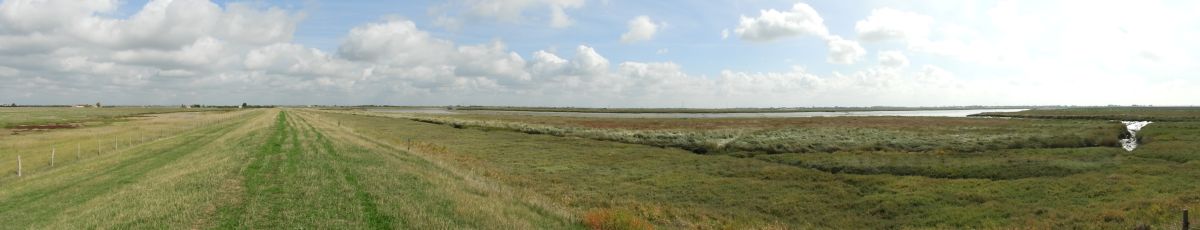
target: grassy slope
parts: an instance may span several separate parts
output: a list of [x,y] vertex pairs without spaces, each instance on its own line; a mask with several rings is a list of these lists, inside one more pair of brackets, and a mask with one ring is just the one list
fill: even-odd
[[[1163,124],[1160,131],[1146,131],[1157,140],[1131,155],[1116,148],[1023,149],[975,154],[931,154],[921,157],[884,153],[865,153],[861,156],[833,156],[838,154],[769,155],[784,158],[758,160],[726,156],[698,155],[675,149],[485,129],[461,129],[400,119],[328,113],[323,115],[355,128],[357,132],[391,143],[430,146],[429,155],[464,168],[473,168],[493,179],[557,197],[559,202],[584,212],[601,208],[628,210],[661,226],[686,227],[761,227],[772,226],[848,228],[974,227],[993,228],[1018,227],[1049,228],[1128,228],[1140,222],[1162,227],[1175,223],[1179,208],[1196,207],[1200,171],[1190,159],[1197,145],[1194,125],[1182,123]],[[793,157],[826,167],[853,166],[863,170],[880,170],[868,175],[836,174],[775,163]],[[960,177],[938,173],[978,174],[964,177],[1001,179],[945,179]],[[918,171],[917,176],[896,176],[903,171]],[[901,166],[901,170],[879,166]],[[968,167],[977,171],[957,171]]]
[[[314,125],[311,121],[276,110],[256,110],[250,114],[209,123],[153,141],[27,174],[23,177],[0,176],[0,218],[5,220],[4,227],[23,228],[386,228],[410,227],[433,228],[569,228],[577,226],[571,217],[556,214],[515,199],[499,199],[498,190],[472,186],[462,178],[421,158],[351,138],[329,126]],[[137,124],[117,124],[106,128],[135,128]]]

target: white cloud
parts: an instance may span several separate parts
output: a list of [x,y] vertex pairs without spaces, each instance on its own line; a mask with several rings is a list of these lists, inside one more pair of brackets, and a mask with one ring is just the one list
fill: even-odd
[[742,16],[737,27],[734,31],[741,39],[751,41],[770,41],[788,37],[803,36],[805,35],[823,37],[829,34],[828,30],[825,26],[822,17],[810,6],[803,3],[796,3],[790,11],[780,11],[773,9],[761,10],[759,17],[750,17]]
[[598,53],[591,47],[581,45],[577,48],[575,60],[573,60],[574,73],[579,75],[592,76],[602,75],[608,72],[609,66],[609,61]]
[[178,50],[170,50],[166,51],[149,49],[124,50],[115,52],[112,57],[115,60],[123,63],[134,64],[140,64],[159,67],[199,67],[219,65],[222,58],[225,58],[225,43],[215,38],[209,37],[201,37],[189,45],[183,47]]
[[830,36],[827,41],[830,52],[827,58],[828,62],[836,64],[853,64],[862,58],[866,52],[864,48],[857,43],[858,42],[843,39],[837,36]]
[[906,39],[923,40],[928,36],[933,19],[931,17],[910,12],[902,11],[889,8],[874,9],[869,17],[866,19],[856,22],[855,29],[860,40],[868,42],[873,42],[889,40],[902,40]]
[[458,67],[455,70],[455,75],[462,76],[494,77],[509,81],[527,81],[531,79],[529,73],[525,71],[526,62],[521,56],[514,52],[509,52],[503,42],[496,41],[489,44],[473,46],[463,46],[458,48],[459,57],[452,63]]
[[[582,45],[557,53],[557,43],[525,55],[515,52],[500,38],[477,44],[461,44],[422,29],[413,21],[397,19],[368,23],[346,30],[339,47],[325,51],[291,41],[303,13],[251,4],[217,4],[201,0],[152,1],[126,18],[113,17],[117,1],[97,1],[11,0],[0,3],[0,86],[0,98],[23,98],[40,103],[76,103],[80,100],[127,103],[251,103],[436,104],[484,104],[582,106],[719,106],[729,107],[826,105],[831,106],[1007,104],[1053,103],[1068,104],[1194,103],[1196,80],[1185,77],[1194,70],[1191,39],[1200,37],[1189,29],[1190,11],[1149,4],[1095,6],[1091,11],[1058,11],[1060,17],[1003,4],[981,24],[966,20],[943,20],[929,33],[916,13],[878,11],[862,21],[858,36],[848,39],[829,33],[816,11],[802,3],[787,11],[766,10],[754,17],[742,17],[737,28],[722,30],[722,39],[732,36],[751,42],[776,41],[791,37],[814,36],[827,43],[829,63],[858,65],[832,68],[823,62],[802,64],[833,72],[810,72],[799,66],[790,71],[766,72],[724,70],[715,75],[691,74],[683,63],[626,61],[630,57],[602,55],[602,46]],[[583,1],[513,0],[502,1],[462,0],[459,11],[430,12],[431,22],[443,26],[475,23],[483,19],[523,25],[570,26],[572,10],[583,6]],[[890,40],[907,42],[907,50],[878,51],[873,61],[862,62],[868,52],[859,42]],[[663,24],[646,19],[655,28],[644,34],[633,28],[626,36],[632,41],[652,40]],[[812,52],[794,51],[798,57]],[[1060,90],[1065,85],[1080,90]],[[917,61],[905,55],[921,56]]]
[[20,70],[13,68],[5,66],[0,66],[0,77],[12,77],[17,76],[20,72]]
[[347,74],[354,74],[359,67],[353,63],[334,57],[319,50],[292,43],[278,43],[251,50],[246,54],[243,63],[244,68],[251,71],[264,71],[268,73],[305,76],[316,76],[321,75],[325,76]]
[[529,63],[529,71],[535,76],[553,76],[560,75],[565,73],[565,69],[569,62],[552,53],[539,50],[532,55],[532,59]]
[[519,23],[531,19],[526,15],[528,11],[546,10],[548,14],[533,19],[544,20],[551,28],[564,28],[574,24],[574,20],[565,11],[582,8],[585,4],[585,0],[454,0],[430,9],[431,13],[437,15],[436,25],[454,29],[461,26],[464,20],[471,21],[496,20],[509,23]]
[[736,72],[727,70],[722,71],[717,81],[718,91],[723,95],[737,97],[748,97],[772,95],[811,95],[819,90],[823,85],[823,79],[806,71],[802,68],[796,67],[792,72],[778,73],[758,73]]
[[109,12],[116,9],[118,0],[73,1],[69,0],[7,0],[0,4],[0,33],[24,33],[38,31],[44,31],[66,27],[72,24],[90,17],[93,13],[104,12]]
[[652,40],[659,28],[666,24],[653,22],[648,16],[638,16],[628,22],[628,31],[620,36],[621,43],[629,43]]
[[386,22],[372,23],[352,29],[337,51],[341,56],[351,60],[362,61],[369,61],[409,66],[416,65],[442,63],[451,58],[449,54],[454,50],[454,44],[450,41],[434,38],[426,32],[419,30],[412,21],[402,20],[391,20]]
[[907,57],[900,51],[882,51],[878,53],[877,58],[880,65],[884,67],[895,68],[900,68],[905,67],[909,65],[909,61]]
[[551,14],[550,26],[554,28],[565,28],[575,23],[565,12],[564,7],[560,6],[551,6],[550,8]]

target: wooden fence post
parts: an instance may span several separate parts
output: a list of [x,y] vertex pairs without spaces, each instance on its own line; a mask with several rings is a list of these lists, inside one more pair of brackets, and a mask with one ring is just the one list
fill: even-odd
[[17,171],[17,176],[20,177],[22,176],[22,166],[21,159],[20,155],[17,155],[17,162],[18,166]]
[[52,146],[52,152],[50,160],[50,166],[53,167],[55,163],[56,149],[57,148]]
[[1182,229],[1185,230],[1191,229],[1190,228],[1189,224],[1190,226],[1188,215],[1188,211],[1187,209],[1183,209],[1182,222]]

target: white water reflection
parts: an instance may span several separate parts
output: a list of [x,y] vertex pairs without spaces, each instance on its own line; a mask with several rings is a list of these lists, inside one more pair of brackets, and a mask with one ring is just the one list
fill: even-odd
[[375,111],[386,112],[413,113],[427,113],[444,114],[448,113],[479,114],[529,115],[542,116],[582,117],[603,118],[755,118],[786,117],[842,117],[865,116],[894,116],[917,117],[965,117],[969,115],[990,112],[1016,112],[1022,111],[1026,109],[979,109],[957,110],[922,110],[900,111],[857,111],[835,112],[788,112],[766,113],[603,113],[581,112],[543,112],[521,111],[494,111],[472,110],[460,110],[450,111],[442,109],[396,110],[383,109]]
[[1120,140],[1123,148],[1128,151],[1132,151],[1138,147],[1138,143],[1137,134],[1142,128],[1152,123],[1153,122],[1147,121],[1120,121],[1125,125],[1126,125],[1129,136]]

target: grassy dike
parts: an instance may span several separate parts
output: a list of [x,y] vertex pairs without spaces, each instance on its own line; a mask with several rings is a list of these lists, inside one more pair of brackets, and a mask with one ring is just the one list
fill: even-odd
[[549,215],[539,209],[523,205],[507,204],[513,201],[489,197],[491,192],[484,190],[464,191],[463,180],[422,159],[339,132],[330,126],[315,125],[311,118],[294,112],[279,112],[262,145],[250,154],[248,163],[241,170],[240,199],[219,207],[217,226],[221,228],[344,228],[358,229],[425,228],[443,229],[466,228],[568,228],[576,225],[564,217]]
[[[456,228],[559,229],[582,228],[577,219],[526,201],[510,194],[500,194],[496,186],[467,179],[429,162],[399,150],[369,142],[290,111],[273,109],[250,111],[218,121],[206,122],[159,139],[24,175],[0,177],[0,219],[4,220],[3,228],[32,229],[151,228],[211,228],[230,229],[263,228],[373,229],[413,228],[438,229]],[[140,123],[117,123],[105,129],[135,129]],[[64,135],[75,130],[45,133],[40,135]]]

